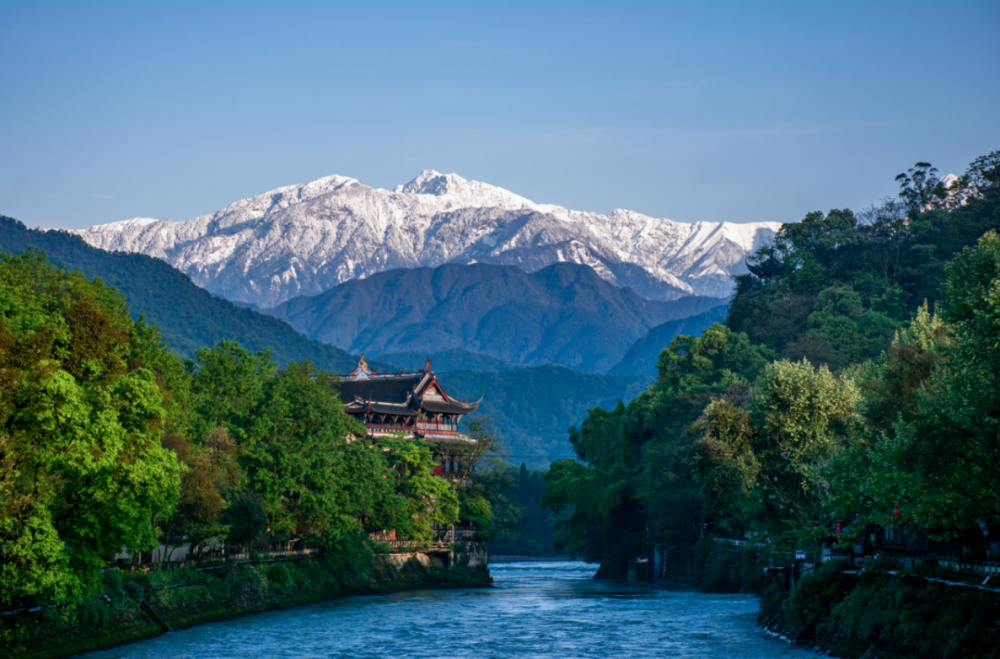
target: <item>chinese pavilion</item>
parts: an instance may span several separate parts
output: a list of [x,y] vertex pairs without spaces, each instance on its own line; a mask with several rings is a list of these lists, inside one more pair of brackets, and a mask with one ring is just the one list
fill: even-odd
[[451,398],[440,384],[431,368],[431,360],[427,360],[424,370],[408,373],[402,372],[395,374],[377,372],[370,368],[363,354],[356,368],[341,377],[337,387],[348,414],[362,421],[371,438],[401,433],[410,438],[419,437],[431,442],[445,444],[475,444],[476,442],[461,433],[458,425],[464,415],[474,412],[479,407],[479,401],[469,403]]

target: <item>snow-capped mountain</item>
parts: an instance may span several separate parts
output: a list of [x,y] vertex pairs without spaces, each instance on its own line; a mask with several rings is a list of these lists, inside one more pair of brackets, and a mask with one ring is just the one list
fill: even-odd
[[619,209],[605,216],[536,203],[498,187],[427,169],[410,182],[391,191],[373,188],[355,179],[336,175],[299,185],[287,186],[235,203],[222,210],[182,222],[141,218],[95,226],[76,232],[92,245],[106,250],[137,252],[161,258],[188,274],[199,285],[228,299],[270,307],[301,294],[316,294],[348,280],[390,269],[440,265],[448,262],[514,265],[531,273],[555,262],[569,261],[589,265],[605,280],[652,299],[667,300],[690,294],[725,298],[731,291],[730,275],[745,272],[744,257],[776,233],[780,223],[680,223]]

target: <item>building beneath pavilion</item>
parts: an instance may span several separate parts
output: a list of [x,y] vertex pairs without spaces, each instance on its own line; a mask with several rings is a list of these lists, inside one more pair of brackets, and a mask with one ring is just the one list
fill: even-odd
[[345,404],[345,412],[363,422],[370,439],[402,433],[408,438],[421,438],[440,447],[436,454],[451,454],[444,446],[474,446],[477,442],[461,433],[458,427],[462,417],[473,412],[478,408],[480,401],[472,402],[459,401],[449,396],[439,382],[431,368],[431,360],[427,360],[424,370],[407,373],[380,373],[371,369],[363,354],[357,367],[348,373],[340,376],[340,382],[336,385]]

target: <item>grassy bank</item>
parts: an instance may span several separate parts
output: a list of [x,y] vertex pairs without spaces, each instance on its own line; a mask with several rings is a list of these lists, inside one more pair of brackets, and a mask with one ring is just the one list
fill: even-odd
[[816,646],[836,656],[854,658],[908,659],[941,658],[982,659],[1000,655],[1000,594],[959,585],[950,585],[925,578],[942,578],[953,583],[957,577],[950,573],[908,573],[901,570],[889,575],[885,568],[845,575],[845,564],[828,563],[815,572],[802,578],[789,594],[784,594],[777,585],[770,586],[762,597],[760,623],[790,639]]
[[250,562],[221,569],[204,570],[184,569],[130,575],[114,569],[103,572],[100,593],[82,604],[48,608],[0,617],[0,659],[56,659],[154,637],[164,632],[253,613],[294,606],[341,596],[384,593],[417,588],[456,588],[488,586],[491,580],[486,568],[471,568],[463,561],[448,569],[433,558],[427,566],[411,559],[398,568],[373,556],[328,559],[323,557],[295,560]]

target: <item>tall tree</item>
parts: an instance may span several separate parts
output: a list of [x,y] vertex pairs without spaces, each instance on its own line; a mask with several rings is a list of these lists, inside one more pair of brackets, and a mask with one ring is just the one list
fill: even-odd
[[159,438],[167,418],[169,390],[152,366],[173,359],[148,336],[141,338],[120,293],[78,273],[47,265],[42,253],[31,251],[17,256],[0,254],[0,547],[0,604],[84,597],[93,588],[104,562],[126,547],[134,551],[148,549],[155,545],[154,515],[175,505],[182,469],[172,452],[162,447]]

